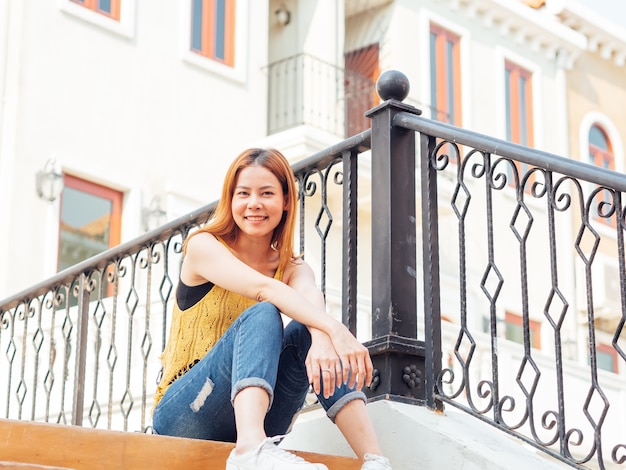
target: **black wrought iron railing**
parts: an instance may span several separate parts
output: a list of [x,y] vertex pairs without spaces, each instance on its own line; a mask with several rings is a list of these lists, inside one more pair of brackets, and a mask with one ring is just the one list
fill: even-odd
[[[377,83],[383,103],[368,112],[371,128],[294,165],[300,196],[299,247],[316,270],[330,307],[369,347],[375,367],[375,380],[366,392],[371,400],[390,399],[441,409],[445,406],[461,410],[577,468],[623,468],[626,461],[624,377],[626,373],[626,272],[624,249],[626,175],[528,148],[421,117],[418,110],[403,103],[409,85],[402,73],[386,72]],[[209,205],[137,239],[94,257],[0,303],[0,415],[9,418],[68,423],[122,430],[147,430],[150,425],[149,409],[159,367],[158,356],[165,342],[184,236],[206,221],[214,206]]]

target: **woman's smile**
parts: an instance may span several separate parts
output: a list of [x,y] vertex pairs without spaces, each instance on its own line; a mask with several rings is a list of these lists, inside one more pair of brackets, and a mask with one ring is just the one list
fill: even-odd
[[250,166],[241,170],[236,182],[231,206],[233,217],[240,230],[249,235],[260,236],[270,235],[280,222],[287,207],[286,200],[280,183],[275,175],[264,167],[258,166]]

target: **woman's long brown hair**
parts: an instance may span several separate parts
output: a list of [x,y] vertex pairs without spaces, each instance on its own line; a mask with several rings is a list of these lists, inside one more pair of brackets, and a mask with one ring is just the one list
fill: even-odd
[[276,149],[251,148],[244,151],[232,162],[225,176],[221,197],[213,215],[204,227],[188,236],[182,249],[185,253],[189,238],[199,233],[207,232],[219,237],[228,242],[233,242],[237,237],[239,229],[234,220],[231,207],[236,183],[240,172],[245,168],[251,166],[260,166],[270,171],[278,179],[287,202],[287,208],[283,213],[281,221],[274,230],[271,242],[272,247],[279,252],[279,269],[283,270],[289,261],[294,258],[293,242],[296,220],[297,195],[294,174],[286,158]]

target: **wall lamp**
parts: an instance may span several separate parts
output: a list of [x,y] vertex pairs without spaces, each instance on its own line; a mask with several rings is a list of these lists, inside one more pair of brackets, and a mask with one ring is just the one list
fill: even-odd
[[36,187],[37,195],[42,199],[52,202],[56,200],[62,193],[64,185],[64,181],[63,174],[58,164],[54,158],[49,158],[44,166],[43,170],[38,171],[36,175]]
[[275,14],[278,24],[282,26],[285,26],[290,23],[291,15],[290,11],[287,8],[283,3],[275,12]]
[[142,221],[144,229],[147,232],[156,229],[165,223],[167,214],[166,210],[163,208],[160,196],[154,196],[151,201],[148,207],[144,208],[142,214]]

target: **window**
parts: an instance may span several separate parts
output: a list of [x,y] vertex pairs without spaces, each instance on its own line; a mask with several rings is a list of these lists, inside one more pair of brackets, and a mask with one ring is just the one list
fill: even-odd
[[[179,52],[182,59],[192,65],[209,72],[234,81],[245,83],[247,76],[247,66],[248,48],[255,49],[255,45],[248,44],[248,19],[250,15],[250,0],[179,0],[180,25],[179,32]],[[258,2],[254,2],[253,6],[258,7]]]
[[128,38],[133,38],[135,33],[135,13],[137,0],[58,0],[58,6],[60,10],[74,17],[112,32]]
[[[589,133],[589,159],[590,163],[603,168],[611,170],[615,170],[615,159],[613,153],[611,144],[605,131],[599,125],[595,124],[591,126]],[[615,217],[607,218],[599,217],[597,212],[599,207],[595,203],[592,207],[594,219],[602,223],[615,227],[616,223]],[[607,190],[598,196],[598,197],[610,204],[610,195]]]
[[505,82],[506,124],[506,136],[507,140],[526,146],[533,146],[533,140],[532,73],[509,61],[505,61]]
[[[505,312],[505,335],[506,339],[522,344],[524,343],[523,320],[521,316],[510,312]],[[541,323],[537,321],[529,319],[530,346],[536,349],[541,349],[540,332]]]
[[611,372],[618,373],[618,356],[617,352],[613,347],[606,344],[598,343],[596,346],[596,354],[597,368]]
[[120,243],[121,223],[121,213],[123,196],[121,192],[69,175],[64,175],[64,188],[61,196],[58,271],[63,270]]
[[[507,60],[505,63],[505,93],[506,115],[506,139],[512,142],[530,147],[534,146],[533,125],[532,90],[532,73],[512,62]],[[519,162],[515,162],[520,179],[530,170],[530,166]],[[530,192],[534,178],[531,179],[524,188],[524,192]],[[515,182],[509,173],[509,184],[514,185]]]
[[603,129],[597,125],[593,125],[590,129],[589,134],[589,157],[591,163],[603,168],[614,170],[615,168],[615,161],[609,140]]
[[461,80],[460,57],[460,37],[437,25],[431,23],[430,30],[430,63],[431,101],[432,119],[452,124],[461,127]]
[[191,50],[196,53],[229,66],[234,66],[235,56],[235,0],[192,0],[191,27]]
[[107,16],[119,22],[120,16],[120,4],[121,0],[69,0],[71,1],[103,15]]
[[346,111],[346,136],[352,136],[370,127],[370,119],[364,116],[365,112],[377,105],[380,101],[376,91],[376,82],[380,73],[379,62],[379,44],[373,44],[345,54],[345,81]]

